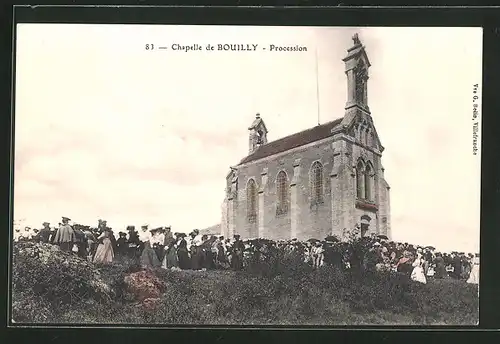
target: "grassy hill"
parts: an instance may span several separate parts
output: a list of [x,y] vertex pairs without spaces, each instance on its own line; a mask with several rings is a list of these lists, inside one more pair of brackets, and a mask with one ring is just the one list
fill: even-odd
[[478,287],[461,281],[449,280],[430,280],[428,284],[423,285],[410,281],[404,276],[383,274],[369,275],[347,274],[328,267],[312,272],[301,266],[285,262],[286,269],[274,270],[273,274],[262,276],[251,272],[217,271],[184,271],[156,270],[151,274],[164,284],[161,294],[150,303],[144,301],[140,302],[128,293],[123,279],[140,269],[132,262],[123,260],[106,267],[98,267],[62,253],[57,250],[47,252],[47,248],[25,247],[15,249],[13,272],[13,317],[16,322],[128,324],[213,324],[262,325],[408,325],[436,324],[443,325],[475,325],[478,321]]

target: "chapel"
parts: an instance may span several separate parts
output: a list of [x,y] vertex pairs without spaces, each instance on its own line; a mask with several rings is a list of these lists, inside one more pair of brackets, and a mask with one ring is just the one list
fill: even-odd
[[368,104],[367,84],[371,65],[364,47],[356,33],[353,37],[353,46],[347,50],[347,56],[343,59],[347,81],[347,99],[343,117],[273,141],[268,141],[268,130],[262,117],[258,113],[249,128],[249,153],[236,165],[231,167],[226,177],[226,194],[222,208],[221,232],[226,238],[238,233],[242,239],[257,238],[266,238],[274,240],[289,239],[307,240],[311,238],[322,239],[331,234],[341,238],[346,235],[346,231],[358,227],[361,235],[377,234],[391,237],[390,224],[390,188],[385,178],[381,160],[384,149],[378,136]]

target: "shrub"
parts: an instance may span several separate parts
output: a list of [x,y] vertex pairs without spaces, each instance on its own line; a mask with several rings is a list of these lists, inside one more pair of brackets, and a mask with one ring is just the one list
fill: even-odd
[[14,294],[13,302],[18,302],[13,310],[13,320],[25,318],[36,319],[23,312],[20,301],[21,296],[25,296],[37,305],[41,302],[46,309],[51,309],[51,313],[56,316],[65,305],[72,305],[84,302],[91,299],[110,304],[115,296],[113,288],[102,278],[101,272],[90,263],[71,254],[65,253],[52,245],[29,242],[22,242],[14,246],[12,283]]

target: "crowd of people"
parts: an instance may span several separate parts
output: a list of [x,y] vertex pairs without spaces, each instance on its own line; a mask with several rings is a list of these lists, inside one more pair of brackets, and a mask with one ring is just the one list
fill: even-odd
[[20,228],[15,229],[14,241],[30,240],[58,245],[62,251],[67,251],[98,264],[111,264],[119,256],[137,259],[143,268],[158,268],[188,270],[230,269],[241,270],[252,260],[265,260],[276,255],[276,251],[295,255],[316,269],[326,265],[333,265],[343,270],[356,269],[368,272],[391,271],[404,273],[417,282],[426,283],[429,278],[441,279],[446,278],[461,279],[474,284],[479,284],[479,254],[459,252],[442,253],[429,246],[425,247],[391,241],[386,237],[373,235],[360,238],[354,229],[349,240],[340,240],[334,236],[329,236],[322,240],[310,239],[306,241],[290,240],[275,241],[264,239],[250,239],[243,241],[237,233],[232,240],[223,236],[202,234],[196,229],[189,234],[181,233],[172,233],[170,226],[151,228],[145,223],[138,232],[134,226],[128,226],[125,232],[119,232],[117,239],[105,220],[99,220],[96,228],[75,224],[71,226],[67,217],[63,217],[57,228],[51,228],[48,222],[43,223],[41,230],[25,227],[24,232]]

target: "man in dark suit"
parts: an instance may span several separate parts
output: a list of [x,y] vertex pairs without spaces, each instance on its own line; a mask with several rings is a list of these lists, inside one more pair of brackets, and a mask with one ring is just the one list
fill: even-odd
[[462,262],[460,257],[458,253],[453,253],[452,256],[452,263],[451,263],[453,268],[452,277],[456,279],[459,279],[461,275],[462,271]]
[[43,243],[49,243],[50,237],[51,236],[50,223],[46,222],[45,221],[42,225],[43,227],[40,231],[38,235],[39,241]]

